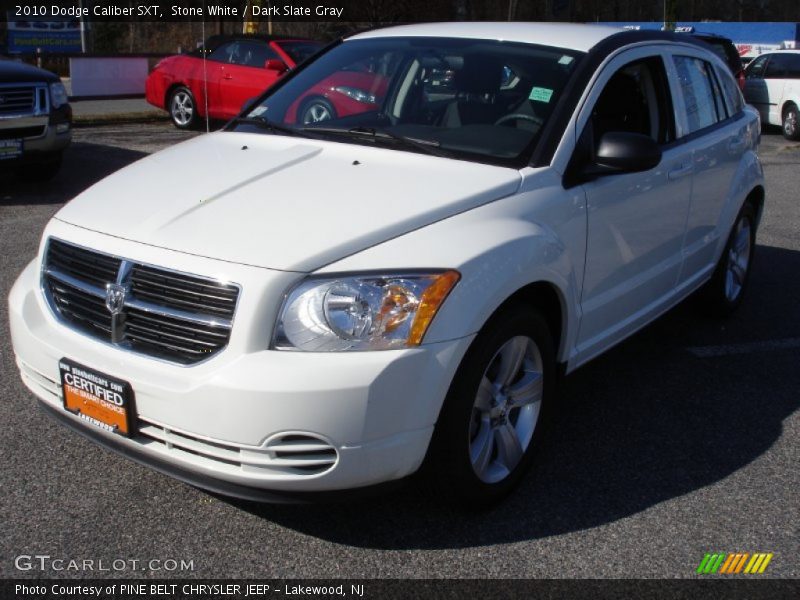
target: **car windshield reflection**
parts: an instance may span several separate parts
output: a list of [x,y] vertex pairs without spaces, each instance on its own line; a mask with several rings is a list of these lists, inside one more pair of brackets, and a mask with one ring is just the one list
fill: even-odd
[[[420,151],[433,147],[452,157],[498,164],[513,164],[532,150],[582,53],[555,48],[499,41],[435,38],[385,38],[347,41],[333,48],[289,78],[248,111],[246,117],[268,119],[270,123],[318,134],[340,142],[378,144],[405,150]],[[236,129],[274,133],[275,129],[255,127],[244,119],[235,123]],[[363,135],[364,131],[379,132],[383,135]],[[399,139],[417,142],[398,144]]]

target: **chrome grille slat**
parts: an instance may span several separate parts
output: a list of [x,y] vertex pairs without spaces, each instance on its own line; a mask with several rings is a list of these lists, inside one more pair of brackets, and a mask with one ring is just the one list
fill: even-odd
[[48,282],[50,294],[54,301],[57,308],[62,315],[70,315],[71,321],[81,329],[93,332],[99,330],[110,335],[111,329],[111,315],[106,311],[105,315],[101,310],[105,309],[103,302],[98,298],[84,294],[81,289],[52,280]]
[[0,84],[0,96],[3,100],[0,104],[0,117],[44,115],[49,113],[49,96],[46,83],[42,82],[27,84]]
[[[148,313],[138,312],[134,315],[137,321],[143,321],[159,325],[166,325],[171,328],[180,329],[181,331],[195,333],[212,338],[216,338],[219,341],[226,339],[229,333],[227,328],[221,328],[218,330],[196,326],[193,324],[179,323],[181,324],[168,323],[160,316],[154,317],[148,316]],[[129,311],[128,315],[129,323],[132,315]]]
[[[54,313],[70,325],[101,340],[133,351],[184,365],[195,364],[217,353],[228,345],[239,290],[239,286],[130,261],[91,250],[51,238],[48,242],[42,272],[44,293]],[[108,283],[125,291],[119,314],[114,317],[107,306]]]
[[209,281],[204,279],[160,273],[149,267],[135,265],[131,272],[131,290],[134,297],[144,301],[150,301],[157,297],[160,304],[181,310],[197,310],[226,318],[231,318],[238,292],[235,287]]

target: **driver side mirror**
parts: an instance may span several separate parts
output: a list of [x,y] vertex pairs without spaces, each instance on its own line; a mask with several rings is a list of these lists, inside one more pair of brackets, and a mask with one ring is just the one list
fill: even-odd
[[596,176],[647,171],[656,167],[661,161],[662,153],[658,143],[650,137],[642,134],[627,132],[607,132],[601,137],[594,156],[594,160],[584,170],[584,174]]
[[264,68],[270,71],[275,71],[281,74],[289,70],[288,66],[282,60],[278,59],[269,59],[265,61]]

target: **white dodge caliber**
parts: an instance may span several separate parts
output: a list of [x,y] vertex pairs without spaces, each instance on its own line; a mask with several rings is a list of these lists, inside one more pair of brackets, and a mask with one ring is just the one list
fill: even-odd
[[39,254],[20,275],[9,297],[13,344],[22,379],[50,414],[105,446],[196,486],[239,497],[274,501],[303,500],[384,486],[420,471],[454,499],[479,504],[498,500],[520,480],[535,455],[561,370],[568,373],[627,337],[696,290],[719,315],[736,309],[746,288],[765,195],[758,154],[759,122],[724,63],[704,47],[670,34],[581,25],[456,23],[396,27],[355,35],[328,48],[254,101],[221,132],[199,137],[140,160],[96,184],[62,208],[45,228]]

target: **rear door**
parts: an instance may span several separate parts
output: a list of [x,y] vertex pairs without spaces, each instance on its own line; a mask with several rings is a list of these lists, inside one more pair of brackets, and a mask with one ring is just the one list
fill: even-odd
[[679,131],[677,142],[690,151],[693,175],[691,201],[683,247],[683,264],[678,286],[692,287],[712,271],[716,260],[715,254],[720,236],[727,236],[727,231],[722,231],[720,221],[724,205],[738,193],[731,187],[743,155],[753,141],[749,139],[748,127],[739,93],[727,67],[709,59],[706,53],[685,48],[674,52],[668,64],[675,94]]

